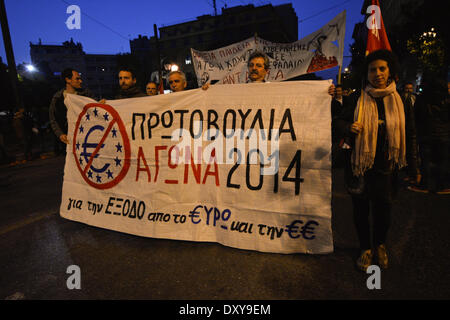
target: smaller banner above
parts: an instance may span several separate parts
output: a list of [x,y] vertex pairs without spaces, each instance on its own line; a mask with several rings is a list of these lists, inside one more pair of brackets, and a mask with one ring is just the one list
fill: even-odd
[[247,64],[249,56],[255,51],[265,52],[269,58],[270,68],[266,77],[266,81],[274,82],[286,80],[303,74],[316,72],[342,65],[345,31],[346,12],[343,11],[319,30],[298,41],[290,43],[276,43],[265,40],[256,36],[228,46],[210,51],[201,51],[190,49],[199,86],[208,83],[229,84],[246,83],[249,78]]

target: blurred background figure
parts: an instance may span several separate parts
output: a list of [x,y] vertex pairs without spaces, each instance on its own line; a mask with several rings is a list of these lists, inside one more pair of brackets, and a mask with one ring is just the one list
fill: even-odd
[[450,103],[449,84],[436,74],[429,73],[424,75],[423,80],[423,93],[418,96],[414,107],[416,115],[416,121],[418,141],[423,177],[420,183],[407,188],[415,192],[427,193],[431,191],[441,194],[450,194],[449,171],[449,162],[448,158],[449,154],[450,128],[449,107]]
[[146,88],[146,92],[147,96],[151,96],[159,94],[158,93],[157,83],[151,81],[147,83]]

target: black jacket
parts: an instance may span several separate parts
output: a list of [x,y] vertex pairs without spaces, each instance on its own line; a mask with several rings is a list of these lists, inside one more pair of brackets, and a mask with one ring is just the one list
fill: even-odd
[[[64,103],[64,95],[63,93],[65,89],[62,89],[55,93],[52,99],[49,109],[49,116],[50,124],[55,134],[59,138],[63,134],[67,134],[68,130],[67,113],[67,108]],[[77,92],[77,94],[95,99],[94,95],[87,89]]]
[[115,99],[123,99],[139,97],[143,97],[148,96],[140,90],[139,87],[135,86],[133,86],[129,88],[124,90],[120,89],[118,95],[116,95]]
[[[353,149],[355,142],[355,135],[350,130],[351,125],[354,121],[354,113],[357,106],[357,102],[361,92],[355,92],[345,100],[342,112],[337,118],[333,119],[333,127],[339,137],[345,139],[346,143],[350,145]],[[406,156],[409,170],[412,174],[417,173],[418,163],[416,131],[414,112],[411,111],[412,105],[404,106],[405,112]],[[381,155],[377,153],[374,165],[380,164],[379,160],[383,161]],[[377,103],[382,105],[382,99],[376,99]],[[381,150],[378,145],[381,142],[377,140],[377,151]],[[384,171],[388,166],[381,165]],[[347,166],[348,169],[351,166]]]

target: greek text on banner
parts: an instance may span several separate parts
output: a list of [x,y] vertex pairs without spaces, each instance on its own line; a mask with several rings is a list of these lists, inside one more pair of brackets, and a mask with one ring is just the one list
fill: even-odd
[[275,82],[287,80],[303,74],[315,72],[342,65],[345,33],[346,12],[344,10],[320,29],[298,41],[290,43],[275,43],[260,38],[256,36],[228,46],[208,51],[199,51],[191,48],[191,54],[193,58],[193,64],[199,86],[206,83],[229,84],[246,83],[249,79],[247,64],[250,54],[255,51],[263,52],[268,56],[270,67],[266,76],[266,81]]
[[330,96],[326,93],[331,81],[294,81],[279,83],[240,84],[231,86],[214,86],[206,91],[199,89],[157,96],[108,101],[102,105],[88,98],[69,94],[65,101],[68,108],[69,136],[60,213],[62,217],[90,225],[145,237],[214,242],[237,248],[266,252],[289,253],[328,253],[333,251],[331,224],[331,133]]

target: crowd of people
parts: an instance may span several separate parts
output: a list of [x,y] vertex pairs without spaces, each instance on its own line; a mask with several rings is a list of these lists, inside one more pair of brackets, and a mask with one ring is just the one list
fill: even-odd
[[[346,189],[352,198],[354,221],[361,249],[361,253],[356,262],[357,267],[364,271],[376,261],[382,268],[387,268],[389,264],[386,243],[392,210],[392,204],[399,187],[399,173],[405,172],[403,180],[408,184],[409,191],[425,193],[434,192],[439,195],[450,194],[450,183],[448,158],[450,135],[449,105],[450,101],[450,83],[434,74],[424,74],[420,94],[414,94],[414,82],[403,82],[403,91],[398,90],[399,65],[394,53],[386,50],[377,50],[368,55],[365,60],[362,89],[357,91],[350,90],[339,85],[331,85],[328,92],[333,98],[330,109],[332,120],[332,156],[333,166],[340,158],[344,168]],[[49,111],[49,123],[61,150],[65,150],[65,145],[69,143],[67,139],[67,108],[64,103],[64,99],[67,94],[78,94],[96,99],[89,90],[83,88],[81,76],[76,70],[69,68],[61,72],[65,87],[55,93],[51,101]],[[147,82],[145,92],[141,91],[134,70],[122,67],[118,72],[119,91],[115,99],[121,99],[159,95],[159,84],[153,81]],[[248,82],[264,82],[269,68],[269,59],[264,53],[256,52],[249,57],[247,65],[249,77]],[[172,92],[179,92],[186,89],[187,83],[185,74],[181,71],[171,71],[167,77],[167,82]],[[33,118],[21,109],[15,116],[15,120],[20,119],[28,127],[33,127]],[[30,135],[23,135],[26,159],[30,156]],[[208,90],[210,83],[205,83],[201,89]],[[370,223],[369,215],[373,217],[373,224]],[[2,145],[1,153],[5,153]]]

